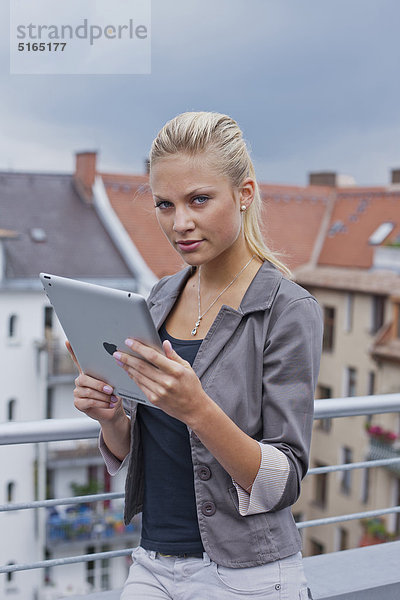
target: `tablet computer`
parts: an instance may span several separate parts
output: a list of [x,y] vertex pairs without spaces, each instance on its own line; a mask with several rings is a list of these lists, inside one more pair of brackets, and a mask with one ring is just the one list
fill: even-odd
[[124,343],[127,337],[135,338],[158,348],[162,348],[162,344],[149,311],[145,298],[138,294],[45,273],[41,273],[40,278],[49,300],[52,305],[83,372],[95,378],[106,382],[114,388],[114,393],[123,399],[125,408],[130,407],[130,401],[137,401],[155,407],[147,398],[144,393],[120,366],[116,362],[112,355],[117,349],[130,354],[134,354]]

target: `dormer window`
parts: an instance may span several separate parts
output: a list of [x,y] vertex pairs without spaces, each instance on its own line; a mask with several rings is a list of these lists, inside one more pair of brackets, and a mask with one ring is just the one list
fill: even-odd
[[395,225],[393,222],[384,222],[376,229],[370,237],[368,241],[369,245],[379,245],[383,243],[383,242],[389,235],[392,231]]
[[30,234],[32,241],[36,242],[37,243],[42,243],[46,241],[47,241],[47,237],[46,233],[43,228],[36,227],[30,229]]

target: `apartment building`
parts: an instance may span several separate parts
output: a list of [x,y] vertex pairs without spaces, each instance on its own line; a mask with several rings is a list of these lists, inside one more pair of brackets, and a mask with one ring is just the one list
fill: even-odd
[[[64,334],[42,289],[38,276],[41,271],[77,278],[116,288],[147,291],[156,279],[147,268],[141,269],[138,262],[133,269],[123,255],[137,251],[129,239],[123,249],[113,241],[114,229],[99,214],[93,203],[91,194],[82,195],[73,175],[34,173],[0,173],[0,346],[2,385],[0,397],[0,420],[4,422],[78,417],[83,416],[73,408],[72,390],[77,372],[64,346]],[[122,500],[74,510],[61,506],[57,511],[29,510],[0,513],[0,527],[1,531],[0,560],[2,564],[28,563],[47,558],[60,558],[75,553],[91,553],[104,548],[114,549],[134,544],[138,537],[133,527],[127,529],[122,526]],[[112,480],[107,476],[95,441],[0,447],[0,503],[14,503],[72,496],[95,488],[107,491],[123,491],[123,475]],[[0,597],[18,600],[53,600],[63,594],[122,586],[129,564],[122,558],[114,561],[112,571],[106,562],[91,563],[9,574],[1,578]]]
[[[400,392],[398,305],[400,286],[400,253],[398,247],[400,231],[400,195],[396,184],[384,189],[369,189],[338,192],[328,228],[316,264],[304,266],[296,271],[296,280],[313,293],[322,306],[325,324],[322,359],[317,392],[318,398],[343,397]],[[302,497],[294,508],[297,517],[305,520],[338,514],[353,513],[399,504],[400,474],[399,468],[395,466],[310,476],[304,483]],[[398,456],[400,449],[400,419],[398,414],[319,421],[315,423],[312,444],[311,467]],[[304,533],[304,547],[306,555],[328,552],[354,547],[364,543],[366,530],[373,524],[357,521],[349,521],[336,527],[324,526],[307,529]],[[379,524],[381,540],[397,538],[400,534],[399,520],[394,514],[381,519]]]

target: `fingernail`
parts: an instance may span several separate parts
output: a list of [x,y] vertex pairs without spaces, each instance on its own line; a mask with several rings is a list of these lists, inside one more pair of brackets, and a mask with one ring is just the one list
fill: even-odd
[[128,337],[125,341],[125,344],[130,347],[132,347],[133,343],[133,340],[129,338]]
[[123,367],[121,366],[124,366],[124,363],[120,362],[122,361],[116,360],[116,362],[119,366]]
[[106,385],[103,387],[103,391],[108,394],[112,394],[113,390],[112,386]]
[[121,357],[122,357],[120,352],[115,352],[114,351],[113,356],[117,361],[121,359]]

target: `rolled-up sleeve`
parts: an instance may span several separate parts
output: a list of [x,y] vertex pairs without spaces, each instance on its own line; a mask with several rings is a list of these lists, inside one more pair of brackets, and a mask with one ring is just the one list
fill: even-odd
[[262,438],[259,442],[262,449],[262,457],[259,470],[249,493],[234,482],[238,495],[240,514],[244,516],[264,512],[280,510],[295,503],[299,496],[301,480],[307,472],[313,420],[314,396],[319,370],[322,343],[323,327],[321,310],[315,298],[308,296],[291,301],[282,311],[276,319],[268,335],[264,350],[263,363],[263,388],[262,413],[263,427]]
[[237,491],[239,504],[239,513],[244,516],[270,511],[281,499],[286,486],[289,473],[289,464],[285,455],[279,450],[272,446],[260,443],[261,453],[261,463],[256,477],[252,485],[250,493],[242,488],[237,482],[233,481]]

